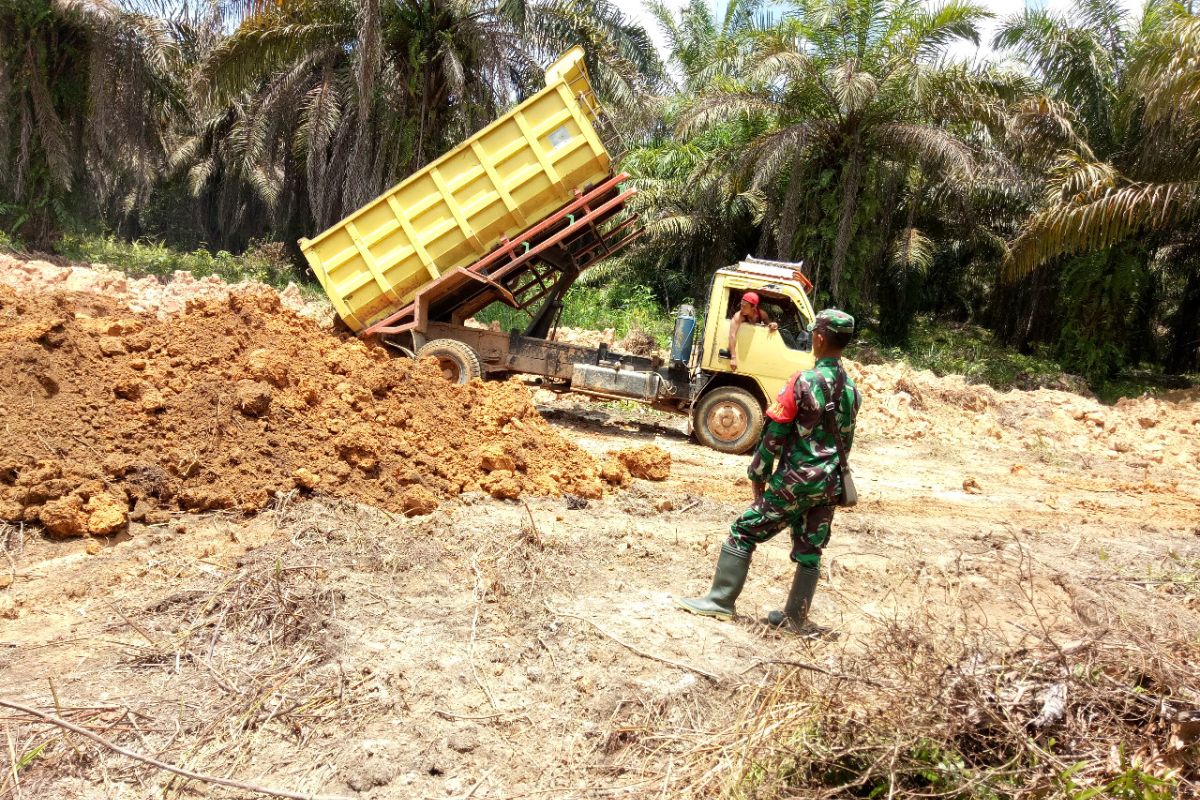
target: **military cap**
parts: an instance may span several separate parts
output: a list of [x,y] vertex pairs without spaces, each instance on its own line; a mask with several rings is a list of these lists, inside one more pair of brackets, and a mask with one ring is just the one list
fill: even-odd
[[826,309],[819,312],[812,323],[808,327],[809,332],[824,331],[839,333],[852,334],[855,329],[855,321],[853,317],[845,312],[837,309]]

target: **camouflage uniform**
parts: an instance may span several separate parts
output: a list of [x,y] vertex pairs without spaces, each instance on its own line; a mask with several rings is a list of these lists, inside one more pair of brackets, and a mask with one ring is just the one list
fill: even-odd
[[[827,358],[817,362],[814,369],[794,374],[767,411],[768,421],[748,471],[749,480],[763,488],[754,503],[732,524],[728,544],[748,554],[787,525],[791,530],[793,546],[791,557],[795,563],[816,567],[829,536],[836,502],[841,490],[838,452],[834,439],[820,424],[827,397],[835,385],[839,363],[837,359]],[[856,415],[862,398],[848,375],[836,416],[847,452],[852,445]]]
[[[838,358],[821,358],[812,369],[793,375],[767,412],[769,419],[747,474],[755,486],[755,502],[731,525],[731,532],[719,555],[710,590],[704,597],[677,598],[677,602],[689,612],[729,620],[736,615],[735,603],[744,586],[753,550],[786,526],[791,529],[796,570],[784,609],[768,613],[766,623],[801,633],[812,632],[804,626],[819,578],[819,560],[828,540],[835,506],[843,489],[836,439],[822,424],[827,398],[835,394],[840,369]],[[821,353],[837,353],[854,331],[854,319],[838,309],[820,311],[809,330],[821,336]],[[861,395],[847,375],[837,408],[832,409],[845,449],[851,447]]]

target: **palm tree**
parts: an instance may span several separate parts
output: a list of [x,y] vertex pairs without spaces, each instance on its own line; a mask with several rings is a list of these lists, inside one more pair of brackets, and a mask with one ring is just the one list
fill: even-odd
[[[1012,49],[1036,71],[1054,97],[1073,107],[1083,133],[1078,141],[1053,153],[1044,180],[1042,199],[1012,243],[1005,271],[1010,280],[1024,277],[1043,265],[1059,264],[1065,279],[1077,279],[1090,294],[1082,299],[1067,292],[1093,320],[1081,332],[1092,340],[1125,340],[1132,346],[1149,337],[1150,316],[1144,313],[1136,330],[1128,332],[1138,306],[1153,305],[1171,330],[1166,362],[1169,368],[1181,370],[1200,367],[1200,136],[1200,19],[1174,3],[1150,2],[1137,23],[1113,1],[1085,0],[1072,18],[1033,11],[1005,23],[996,42]],[[1125,358],[1123,352],[1104,353],[1095,368],[1111,370]]]
[[[930,11],[914,0],[799,0],[772,28],[748,31],[743,44],[726,59],[725,77],[698,98],[680,126],[684,136],[716,123],[737,119],[755,120],[763,131],[747,143],[743,160],[754,184],[775,199],[775,256],[788,261],[802,252],[818,265],[828,264],[828,291],[838,305],[869,296],[867,264],[895,253],[905,264],[919,265],[911,245],[924,239],[913,226],[929,198],[966,194],[977,171],[979,143],[971,137],[975,128],[995,116],[997,75],[985,75],[941,61],[946,46],[956,38],[977,39],[976,24],[989,15],[980,7],[955,1]],[[855,233],[896,207],[908,205],[898,229],[885,223],[887,242],[871,247]]]
[[48,248],[71,219],[99,214],[118,225],[146,196],[164,151],[164,135],[171,118],[181,112],[181,95],[172,77],[175,48],[167,25],[158,18],[123,10],[106,0],[10,0],[0,7],[0,159],[6,166],[0,173],[0,222],[34,247]]
[[241,227],[245,239],[254,220],[288,238],[327,226],[498,116],[505,107],[541,87],[541,66],[576,41],[584,43],[601,88],[626,99],[638,97],[657,71],[657,59],[642,30],[632,25],[608,2],[527,4],[518,0],[292,0],[284,3],[240,3],[245,18],[233,34],[204,56],[197,73],[203,111],[173,157],[175,169],[189,172],[197,196],[212,196],[236,182],[241,203],[215,204],[235,217],[222,220],[222,229]]

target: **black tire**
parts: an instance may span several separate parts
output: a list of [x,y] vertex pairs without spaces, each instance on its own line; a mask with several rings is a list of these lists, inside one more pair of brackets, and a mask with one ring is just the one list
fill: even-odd
[[693,429],[697,439],[703,444],[722,453],[741,454],[752,449],[759,441],[765,422],[763,409],[757,397],[747,390],[734,386],[726,386],[712,390],[701,398],[693,410]]
[[450,339],[439,339],[428,342],[415,353],[418,359],[429,357],[436,358],[444,376],[452,383],[466,385],[471,379],[482,377],[482,369],[478,356],[471,347],[459,341]]

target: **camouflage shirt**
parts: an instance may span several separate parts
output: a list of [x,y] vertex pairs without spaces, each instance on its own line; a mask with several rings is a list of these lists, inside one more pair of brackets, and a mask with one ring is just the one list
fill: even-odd
[[[749,478],[756,483],[767,483],[773,491],[801,489],[805,495],[824,492],[829,485],[829,477],[836,474],[839,463],[835,439],[820,425],[826,400],[825,393],[815,373],[823,376],[831,393],[836,383],[839,361],[833,358],[823,358],[815,364],[814,369],[796,373],[789,380],[767,412],[768,421],[748,471]],[[856,417],[862,397],[848,374],[836,416],[848,457],[853,441]]]

